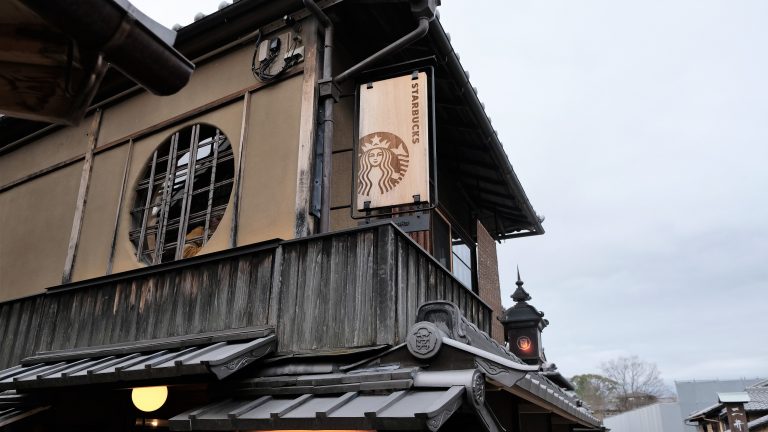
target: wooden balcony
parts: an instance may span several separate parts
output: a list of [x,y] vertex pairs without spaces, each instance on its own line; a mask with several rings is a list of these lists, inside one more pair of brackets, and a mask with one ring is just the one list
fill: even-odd
[[387,223],[289,241],[276,240],[52,288],[45,294],[0,304],[0,368],[8,367],[37,352],[70,349],[255,327],[275,327],[278,340],[278,352],[295,352],[398,344],[405,340],[405,332],[415,321],[418,305],[426,301],[442,299],[457,303],[468,319],[487,332],[492,320],[492,309],[464,286],[405,234],[392,224]]

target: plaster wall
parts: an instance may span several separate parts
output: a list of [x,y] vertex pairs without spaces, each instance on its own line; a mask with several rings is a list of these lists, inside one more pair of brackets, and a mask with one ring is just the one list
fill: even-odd
[[262,89],[252,95],[248,125],[247,147],[243,167],[243,186],[237,245],[247,244],[275,238],[290,239],[294,237],[299,132],[301,106],[302,76],[298,75],[273,86]]
[[92,117],[86,117],[77,126],[62,128],[48,134],[34,141],[25,144],[20,148],[0,156],[0,186],[4,185],[61,162],[83,155],[87,149],[88,141],[87,133],[92,121]]
[[0,193],[0,266],[0,302],[42,292],[47,287],[54,286],[61,283],[74,216],[75,206],[82,169],[82,161]]
[[[224,107],[201,116],[189,119],[181,124],[134,142],[133,153],[126,186],[126,191],[120,211],[120,219],[118,225],[113,266],[114,273],[135,269],[145,266],[135,257],[136,251],[129,238],[129,232],[132,228],[130,213],[131,209],[136,206],[136,187],[155,150],[176,131],[197,123],[206,123],[218,127],[229,139],[233,146],[235,159],[239,157],[237,146],[240,138],[240,128],[242,117],[242,104],[232,103]],[[200,252],[201,254],[221,250],[227,247],[232,218],[232,197],[220,224],[208,243]],[[106,244],[107,249],[113,234],[112,228],[93,237],[92,241],[82,243],[81,247],[86,250],[103,251]],[[106,261],[102,261],[100,273],[95,269],[83,277],[90,277],[106,274]],[[123,162],[114,162],[104,169],[114,172],[122,172]],[[112,189],[113,193],[111,201],[115,207],[119,199],[119,187]],[[91,227],[84,224],[82,239],[87,231],[91,231]],[[113,181],[118,183],[122,181],[120,175],[115,175]],[[97,212],[97,209],[90,209],[90,203],[85,212]],[[102,256],[108,257],[108,248]],[[110,218],[112,224],[114,219]]]
[[242,48],[196,68],[187,86],[174,95],[162,97],[146,92],[141,93],[106,110],[102,122],[99,145],[107,144],[124,138],[131,134],[156,124],[161,121],[180,115],[192,109],[239,91],[256,83],[250,68],[253,48],[250,44]]

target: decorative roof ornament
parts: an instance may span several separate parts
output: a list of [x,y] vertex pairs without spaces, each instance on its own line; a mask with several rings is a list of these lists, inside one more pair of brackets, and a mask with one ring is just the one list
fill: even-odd
[[517,288],[512,295],[511,298],[517,303],[528,301],[530,301],[532,298],[523,287],[524,282],[521,279],[519,268],[519,265],[517,268],[517,283],[516,281]]

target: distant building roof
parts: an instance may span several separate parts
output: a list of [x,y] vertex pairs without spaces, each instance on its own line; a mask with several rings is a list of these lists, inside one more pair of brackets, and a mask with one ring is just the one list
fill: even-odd
[[745,404],[745,411],[759,411],[768,410],[768,387],[759,386],[755,386],[746,388],[746,393],[750,396],[750,401]]
[[720,403],[745,403],[750,402],[750,398],[748,393],[744,392],[722,392],[717,394],[718,395],[718,399]]

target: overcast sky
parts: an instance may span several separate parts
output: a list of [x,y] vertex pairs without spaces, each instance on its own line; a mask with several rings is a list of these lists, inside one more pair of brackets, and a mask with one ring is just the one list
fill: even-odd
[[[665,381],[768,376],[768,109],[768,0],[515,0],[493,1],[442,0],[441,20],[491,117],[520,180],[538,213],[545,216],[546,235],[508,241],[499,247],[503,301],[508,307],[515,279],[514,268],[518,264],[533,302],[552,323],[543,333],[547,356],[567,375],[598,371],[601,361],[632,354],[658,364]],[[197,11],[213,12],[218,1],[136,1],[132,3],[165,25],[188,24]]]

